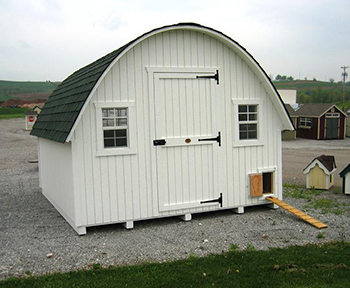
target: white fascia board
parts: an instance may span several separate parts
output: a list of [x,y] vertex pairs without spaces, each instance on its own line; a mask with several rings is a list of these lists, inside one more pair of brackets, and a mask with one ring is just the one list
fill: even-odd
[[308,166],[303,170],[303,174],[308,174],[312,168],[314,168],[317,163],[319,167],[323,170],[326,175],[330,175],[334,173],[336,170],[336,168],[335,168],[331,171],[330,171],[317,159],[314,160],[314,161],[309,164],[309,166]]

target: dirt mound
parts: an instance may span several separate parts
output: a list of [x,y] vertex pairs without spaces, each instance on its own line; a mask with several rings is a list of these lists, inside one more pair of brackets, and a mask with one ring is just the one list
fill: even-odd
[[[28,100],[24,100],[11,99],[4,101],[1,105],[1,107],[29,107],[37,105],[38,106],[42,106],[42,102],[43,103],[47,100],[42,99]],[[38,105],[39,104],[41,105]]]
[[37,102],[40,100],[45,102],[52,93],[42,92],[40,93],[24,93],[13,95],[16,97],[20,99],[21,100],[30,101],[34,102],[33,101]]

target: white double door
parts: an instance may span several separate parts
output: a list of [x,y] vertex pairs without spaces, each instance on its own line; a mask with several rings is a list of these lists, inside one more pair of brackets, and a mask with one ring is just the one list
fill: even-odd
[[220,155],[225,148],[220,141],[223,137],[220,133],[219,121],[220,113],[220,100],[218,80],[201,77],[214,75],[218,71],[212,71],[197,73],[192,72],[184,73],[154,73],[155,117],[155,132],[156,138],[154,143],[156,151],[157,186],[159,203],[159,211],[165,211],[212,206],[220,208],[225,200],[225,192],[220,184],[220,166],[227,164],[219,163]]

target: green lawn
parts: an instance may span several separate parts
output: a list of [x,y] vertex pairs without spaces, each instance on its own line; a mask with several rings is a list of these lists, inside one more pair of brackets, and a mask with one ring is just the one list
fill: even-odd
[[0,120],[5,119],[15,118],[19,118],[24,117],[24,113],[32,109],[24,108],[0,108]]
[[[309,90],[316,89],[320,87],[327,89],[334,89],[339,88],[337,89],[342,89],[342,84],[340,83],[333,83],[321,81],[301,80],[297,80],[293,81],[273,81],[273,84],[279,89],[288,88],[292,88],[300,90]],[[349,89],[348,86],[347,89]]]
[[0,283],[0,287],[168,287],[266,287],[315,287],[319,288],[326,287],[349,287],[350,275],[350,243],[339,242],[341,243],[330,243],[320,246],[312,245],[300,247],[296,246],[285,249],[271,249],[267,251],[256,251],[250,244],[250,249],[243,251],[236,251],[236,246],[232,244],[232,251],[219,255],[215,255],[203,258],[193,258],[168,263],[156,264],[150,264],[122,267],[112,267],[101,270],[96,262],[90,270],[60,274],[47,275],[39,277],[11,278]]
[[48,82],[22,81],[12,81],[0,80],[0,91],[2,95],[6,92],[7,92],[11,95],[19,94],[24,93],[46,93],[44,92],[50,93],[57,87],[57,83]]

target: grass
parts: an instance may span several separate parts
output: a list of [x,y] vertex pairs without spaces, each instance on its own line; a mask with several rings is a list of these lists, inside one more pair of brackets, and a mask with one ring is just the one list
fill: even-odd
[[[327,89],[333,89],[337,88],[342,89],[342,84],[338,83],[333,83],[322,81],[302,80],[297,80],[293,81],[273,81],[273,83],[276,87],[280,89],[287,88],[296,88],[299,90],[309,90],[316,89],[320,87]],[[345,89],[349,89],[348,87]]]
[[315,197],[319,196],[319,195],[325,191],[321,190],[317,190],[313,188],[311,189],[303,189],[296,185],[287,184],[283,184],[283,187],[288,189],[284,189],[284,195],[288,197],[300,199],[305,199],[309,201],[310,201]]
[[339,242],[320,245],[294,246],[284,249],[272,249],[268,251],[233,251],[222,254],[199,258],[181,260],[169,263],[139,265],[123,267],[113,267],[58,274],[47,275],[39,277],[27,276],[23,278],[11,278],[0,283],[0,287],[145,287],[262,287],[315,287],[319,288],[326,287],[348,287],[350,279],[350,243]]
[[[324,198],[318,199],[316,197],[327,191],[323,190],[317,190],[314,188],[308,189],[300,188],[299,186],[291,184],[283,184],[284,190],[284,196],[294,198],[301,199],[305,199],[309,202],[303,207],[306,209],[313,209],[317,210],[320,209],[323,214],[331,213],[337,215],[341,215],[345,214],[350,216],[350,209],[349,204],[345,202],[339,203],[335,200]],[[331,193],[336,194],[341,194],[340,189],[336,187],[332,187]]]
[[32,109],[22,108],[0,108],[0,120],[5,119],[16,118],[20,118],[24,117],[24,113]]
[[5,101],[11,99],[18,99],[18,98],[13,96],[4,94],[0,94],[0,101]]
[[57,87],[57,84],[50,82],[28,81],[14,81],[0,80],[0,94],[5,94],[14,95],[24,93],[41,93],[45,92],[50,93]]

